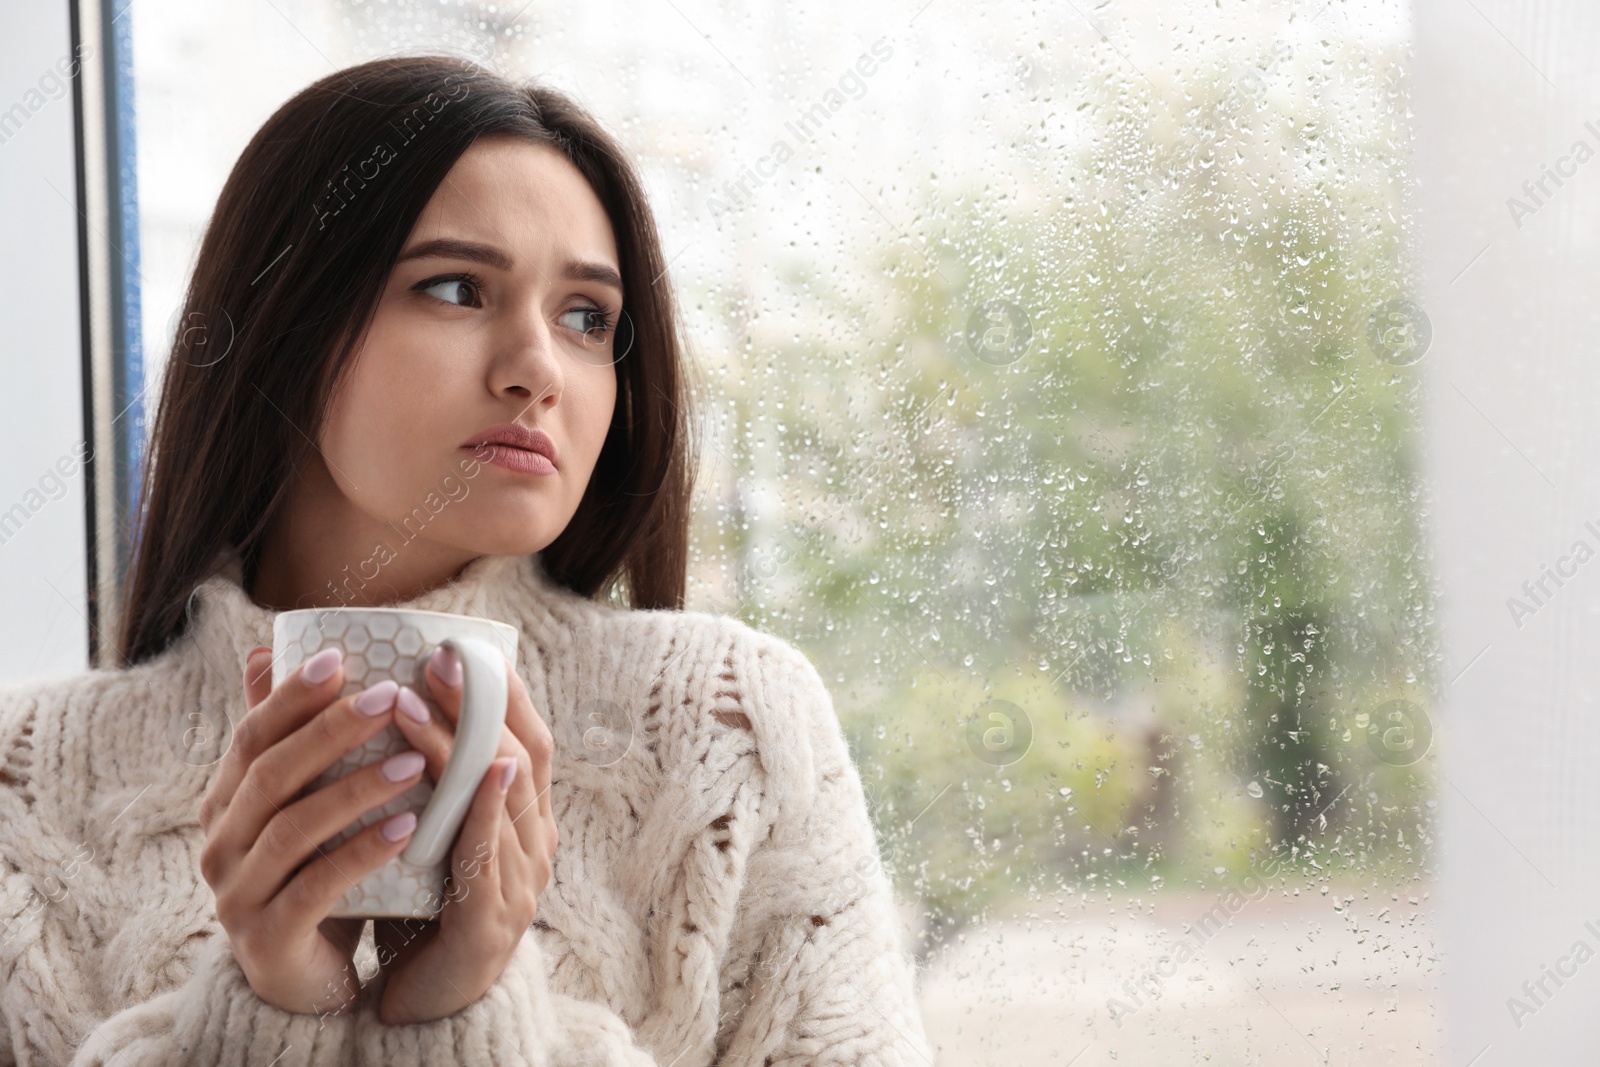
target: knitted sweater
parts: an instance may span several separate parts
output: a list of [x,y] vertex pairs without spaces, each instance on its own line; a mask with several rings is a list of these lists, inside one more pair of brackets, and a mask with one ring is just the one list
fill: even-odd
[[[369,924],[357,962],[366,980],[356,1009],[322,1016],[284,1011],[259,999],[236,962],[200,870],[199,802],[218,764],[192,766],[178,740],[190,722],[236,720],[245,712],[241,672],[249,649],[271,644],[273,612],[254,603],[242,588],[236,554],[191,597],[189,630],[161,654],[135,667],[0,687],[0,1065],[154,1065],[644,1065],[930,1064],[901,928],[857,776],[819,673],[792,645],[726,617],[694,612],[621,609],[579,597],[550,581],[536,556],[479,556],[452,581],[395,605],[497,618],[519,627],[518,671],[555,737],[551,796],[560,834],[552,879],[508,968],[479,1000],[442,1020],[385,1027],[375,1015],[381,983]],[[632,723],[610,723],[627,749],[620,759],[581,758],[595,698],[616,705]]]

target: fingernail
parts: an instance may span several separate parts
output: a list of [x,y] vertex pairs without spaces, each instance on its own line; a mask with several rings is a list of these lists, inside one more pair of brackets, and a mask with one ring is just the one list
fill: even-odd
[[425,758],[422,753],[413,750],[403,752],[390,757],[381,764],[380,771],[384,778],[391,782],[399,782],[414,776],[420,772],[425,765]]
[[306,661],[301,668],[303,681],[313,685],[319,684],[332,676],[342,662],[342,650],[336,647],[331,647],[321,651]]
[[361,692],[354,700],[354,707],[364,715],[373,716],[389,709],[395,702],[398,685],[394,680],[385,679]]
[[500,774],[499,779],[499,790],[503,793],[507,791],[515,778],[518,765],[517,760],[513,759],[507,762]]
[[452,688],[459,688],[462,683],[462,669],[458,659],[452,649],[441,644],[430,657],[429,666],[444,683]]
[[391,842],[397,842],[412,834],[418,821],[414,812],[407,811],[392,817],[383,823],[380,832],[385,839]]
[[270,660],[272,653],[271,648],[259,647],[248,653],[245,662],[245,674],[247,678],[260,675],[266,665],[262,657]]
[[401,686],[398,692],[397,703],[400,711],[415,722],[422,724],[428,723],[431,717],[428,708],[420,696],[409,687]]

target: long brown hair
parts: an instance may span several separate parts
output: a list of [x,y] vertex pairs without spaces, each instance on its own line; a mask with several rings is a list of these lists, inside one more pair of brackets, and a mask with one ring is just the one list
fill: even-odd
[[682,608],[686,575],[695,439],[684,351],[657,231],[640,183],[623,150],[579,104],[552,88],[511,82],[459,57],[423,56],[381,59],[334,73],[300,92],[275,112],[244,149],[224,186],[201,246],[174,339],[142,479],[142,513],[135,536],[118,649],[126,663],[139,663],[161,652],[185,630],[187,598],[228,544],[238,547],[250,589],[262,535],[319,435],[333,386],[371,321],[388,276],[415,221],[451,167],[477,138],[493,134],[517,136],[561,150],[591,184],[613,227],[625,290],[624,313],[616,336],[618,391],[612,422],[588,486],[569,525],[540,555],[551,579],[586,598],[619,594],[632,608]]

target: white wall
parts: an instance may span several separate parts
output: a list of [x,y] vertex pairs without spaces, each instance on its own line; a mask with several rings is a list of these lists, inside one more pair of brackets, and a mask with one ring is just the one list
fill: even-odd
[[[70,56],[68,5],[61,0],[0,6],[0,113],[20,104],[28,114],[18,127],[6,127],[0,147],[0,234],[4,234],[0,271],[0,513],[11,511],[20,528],[0,527],[0,681],[76,672],[87,667],[85,478],[77,458],[83,440],[76,190],[74,167],[74,112],[70,88],[54,67]],[[73,474],[57,483],[56,464]]]
[[[1600,841],[1600,703],[1600,562],[1564,564],[1570,576],[1531,597],[1521,589],[1581,542],[1600,552],[1600,365],[1595,361],[1600,260],[1600,16],[1591,0],[1553,0],[1537,5],[1503,0],[1418,0],[1415,93],[1424,304],[1436,332],[1424,365],[1429,383],[1429,462],[1437,499],[1432,521],[1445,608],[1447,722],[1441,724],[1444,822],[1441,922],[1452,1065],[1592,1064],[1600,1054],[1600,959]],[[1597,158],[1562,165],[1572,175],[1533,202],[1522,189],[1582,139]],[[1557,982],[1543,972],[1560,964],[1569,974]],[[1512,196],[1536,212],[1512,211]],[[1513,596],[1534,613],[1512,612]]]

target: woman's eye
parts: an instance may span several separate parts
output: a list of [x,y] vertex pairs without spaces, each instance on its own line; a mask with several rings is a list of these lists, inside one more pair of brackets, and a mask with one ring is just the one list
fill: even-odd
[[609,330],[611,324],[609,318],[601,308],[586,306],[573,309],[563,314],[562,320],[569,328],[586,335]]
[[475,284],[465,279],[454,278],[437,281],[424,287],[420,291],[428,294],[442,301],[460,306],[471,307],[479,306],[478,294]]

